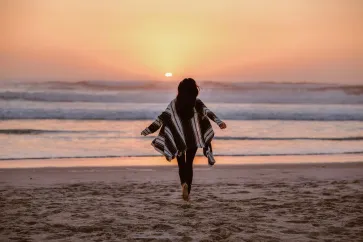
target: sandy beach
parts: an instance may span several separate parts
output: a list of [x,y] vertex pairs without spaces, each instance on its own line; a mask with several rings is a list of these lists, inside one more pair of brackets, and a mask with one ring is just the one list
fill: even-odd
[[193,187],[190,202],[186,202],[181,199],[181,193],[176,166],[128,167],[86,167],[54,168],[0,169],[0,241],[363,241],[363,163],[344,163],[328,164],[301,164],[217,165],[211,168],[204,165],[195,166]]

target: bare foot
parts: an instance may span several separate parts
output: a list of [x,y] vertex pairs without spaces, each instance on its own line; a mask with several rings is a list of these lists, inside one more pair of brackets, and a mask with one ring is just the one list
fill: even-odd
[[183,183],[182,188],[182,196],[185,201],[188,201],[189,197],[188,190],[188,185],[185,183]]

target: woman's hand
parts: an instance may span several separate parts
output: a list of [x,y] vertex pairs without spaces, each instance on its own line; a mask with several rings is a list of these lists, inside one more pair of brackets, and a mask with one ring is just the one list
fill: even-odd
[[147,133],[146,129],[142,131],[141,134],[141,135],[146,136],[147,134]]
[[227,126],[223,121],[219,126],[221,129],[225,129]]

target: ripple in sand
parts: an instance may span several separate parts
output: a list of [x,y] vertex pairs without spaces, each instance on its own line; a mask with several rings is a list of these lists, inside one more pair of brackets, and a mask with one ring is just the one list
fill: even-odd
[[166,224],[157,224],[153,226],[153,229],[156,230],[162,231],[174,229],[175,228],[171,226]]
[[147,172],[156,171],[152,169],[148,169],[144,168],[146,169],[138,168],[127,168],[125,169],[131,171],[136,171]]

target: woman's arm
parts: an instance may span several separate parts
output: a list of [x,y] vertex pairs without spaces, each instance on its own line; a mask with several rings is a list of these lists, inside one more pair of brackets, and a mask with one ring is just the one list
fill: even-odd
[[170,114],[170,108],[172,104],[173,100],[168,106],[165,111],[160,114],[153,123],[146,128],[140,134],[145,136],[155,132],[163,125],[163,120],[165,120],[168,115],[169,112]]
[[215,122],[221,129],[225,129],[226,128],[226,124],[215,115],[212,111],[208,109],[204,103],[199,99],[197,99],[197,103],[196,104],[201,113],[205,116],[206,116]]
[[141,132],[142,133],[140,134],[145,136],[155,132],[161,127],[163,123],[161,119],[158,117],[155,121]]

